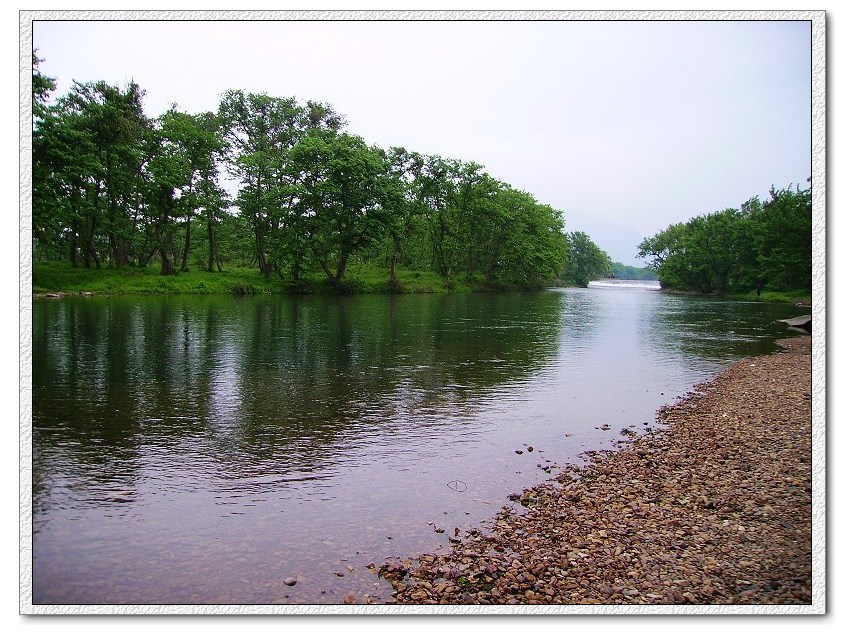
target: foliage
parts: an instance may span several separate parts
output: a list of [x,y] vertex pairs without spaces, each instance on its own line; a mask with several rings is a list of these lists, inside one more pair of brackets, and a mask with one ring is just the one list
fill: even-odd
[[628,280],[652,280],[656,281],[658,279],[656,274],[651,268],[645,267],[636,267],[617,262],[612,262],[611,266],[613,277],[617,279]]
[[563,279],[578,286],[586,287],[590,281],[604,277],[611,272],[611,262],[609,256],[602,250],[583,232],[573,232],[567,235],[568,249],[567,265],[562,274]]
[[[573,251],[561,212],[493,177],[478,163],[422,154],[400,148],[381,149],[344,130],[345,120],[328,104],[231,90],[224,93],[217,111],[190,115],[174,106],[158,118],[143,114],[143,91],[134,82],[122,88],[101,82],[74,85],[68,93],[46,104],[56,82],[38,73],[38,58],[33,54],[33,250],[35,262],[67,261],[71,268],[128,269],[134,274],[158,264],[158,273],[171,277],[199,268],[219,274],[238,267],[255,268],[268,282],[275,278],[279,289],[302,293],[331,287],[340,292],[528,288],[553,284],[566,268],[568,258],[579,267],[596,267],[589,252]],[[363,270],[384,278],[363,282],[350,272]],[[231,200],[221,182],[224,174],[235,181]],[[181,287],[182,282],[162,282],[158,285]]]
[[649,259],[663,287],[709,293],[746,292],[753,289],[758,296],[762,291],[809,290],[811,286],[812,226],[810,189],[791,189],[777,190],[773,187],[770,192],[770,199],[761,203],[755,196],[737,209],[732,208],[696,217],[687,222],[673,225],[640,243],[639,257]]

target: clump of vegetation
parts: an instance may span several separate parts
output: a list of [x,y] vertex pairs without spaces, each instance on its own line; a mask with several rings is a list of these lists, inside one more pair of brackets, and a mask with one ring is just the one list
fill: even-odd
[[602,250],[583,232],[573,232],[567,235],[567,263],[562,273],[562,277],[565,283],[587,288],[589,281],[607,276],[612,272],[611,261],[607,253]]
[[761,202],[757,196],[749,200],[738,209],[732,208],[696,217],[685,223],[674,224],[639,244],[639,256],[649,259],[663,287],[707,293],[750,293],[751,297],[762,300],[791,300],[797,297],[810,295],[812,250],[812,190],[797,187],[779,190],[771,188],[769,200]]
[[[124,87],[101,82],[74,83],[68,93],[49,100],[56,82],[38,71],[39,59],[33,53],[33,253],[35,264],[67,263],[72,270],[97,271],[89,277],[36,268],[36,290],[82,288],[106,292],[215,293],[430,292],[546,286],[562,276],[573,248],[564,232],[563,213],[487,173],[478,163],[423,154],[396,147],[385,150],[345,131],[346,121],[330,104],[230,90],[223,95],[217,111],[192,114],[173,108],[157,118],[143,112],[144,90],[134,82]],[[224,171],[238,181],[233,196],[221,184]],[[192,278],[200,269],[210,274],[200,282]],[[146,276],[153,271],[164,279],[154,282]],[[247,277],[245,270],[255,271],[263,280]]]
[[611,265],[613,277],[618,279],[627,280],[646,280],[655,281],[659,279],[656,274],[651,268],[645,267],[636,267],[617,262],[613,262]]

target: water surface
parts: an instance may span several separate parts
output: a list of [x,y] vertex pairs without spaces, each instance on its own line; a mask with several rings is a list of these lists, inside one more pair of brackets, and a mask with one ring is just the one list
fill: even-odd
[[33,301],[33,603],[38,604],[241,604],[341,602],[351,592],[360,600],[388,601],[390,586],[368,571],[365,565],[442,547],[455,530],[480,525],[508,502],[507,495],[551,476],[543,469],[578,460],[583,451],[610,447],[622,428],[653,425],[655,411],[739,357],[773,351],[773,339],[787,332],[776,320],[798,314],[794,307],[666,295],[644,285],[600,286],[533,293],[332,298],[126,297]]

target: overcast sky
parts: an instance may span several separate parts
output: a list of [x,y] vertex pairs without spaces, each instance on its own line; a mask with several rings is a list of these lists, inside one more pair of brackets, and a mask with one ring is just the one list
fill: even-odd
[[754,195],[765,197],[771,186],[805,185],[811,173],[810,22],[481,21],[363,22],[224,21],[142,21],[37,21],[32,30],[44,74],[58,78],[57,95],[67,91],[72,81],[136,82],[146,91],[145,111],[155,117],[174,103],[189,113],[216,109],[221,93],[231,88],[328,102],[348,119],[348,130],[383,148],[400,145],[419,152],[481,163],[493,176],[564,212],[567,231],[586,231],[615,261],[642,266],[635,258],[639,241],[679,221],[740,204]]

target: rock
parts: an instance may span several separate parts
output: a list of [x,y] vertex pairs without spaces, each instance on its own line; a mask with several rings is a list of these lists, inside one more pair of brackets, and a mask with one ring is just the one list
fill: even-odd
[[297,579],[293,577],[289,577],[285,579],[284,580],[284,584],[288,586],[293,586],[297,583]]
[[788,327],[803,329],[807,331],[811,331],[811,325],[812,315],[805,315],[787,319],[782,319],[777,321],[787,324]]

